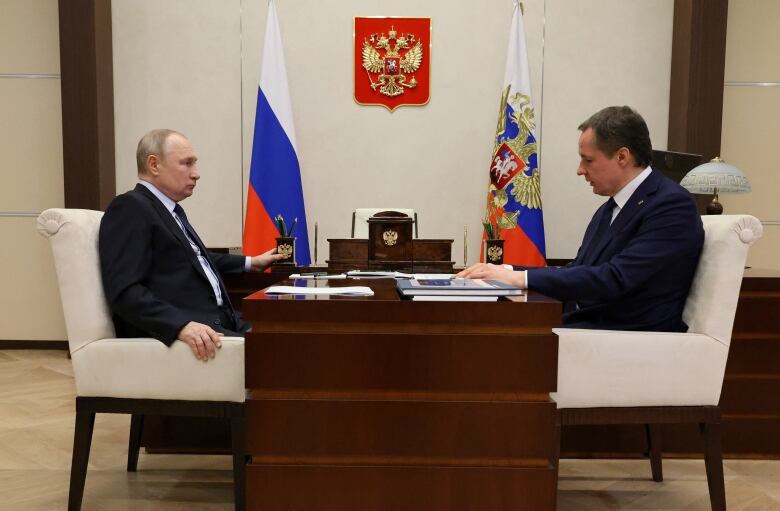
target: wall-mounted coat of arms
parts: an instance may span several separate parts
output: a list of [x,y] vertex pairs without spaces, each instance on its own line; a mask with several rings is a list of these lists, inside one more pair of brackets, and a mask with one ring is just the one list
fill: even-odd
[[431,19],[425,18],[356,17],[354,24],[354,96],[357,103],[365,105],[382,105],[392,111],[401,105],[423,105],[428,103],[430,92]]

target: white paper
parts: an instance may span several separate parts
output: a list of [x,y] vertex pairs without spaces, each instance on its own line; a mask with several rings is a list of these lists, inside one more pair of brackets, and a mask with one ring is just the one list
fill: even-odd
[[375,278],[411,278],[413,274],[409,274],[395,271],[379,271],[357,270],[352,270],[345,273],[350,277],[354,277],[358,278],[362,277]]
[[364,286],[336,287],[308,287],[286,286],[271,286],[266,290],[266,294],[282,294],[305,295],[338,295],[361,296],[373,296],[374,292],[371,288]]
[[497,296],[477,296],[473,295],[467,296],[439,295],[415,295],[410,298],[414,301],[471,301],[475,302],[480,301],[497,301],[499,297]]
[[425,279],[450,279],[455,276],[452,274],[443,274],[445,273],[430,274],[418,273],[412,274],[395,271],[379,271],[357,270],[352,270],[345,273],[349,277],[358,278],[362,277],[379,278],[404,278]]

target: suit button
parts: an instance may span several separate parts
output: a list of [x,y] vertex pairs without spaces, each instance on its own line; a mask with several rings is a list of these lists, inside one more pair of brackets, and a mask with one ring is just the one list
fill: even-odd
[[220,319],[216,319],[214,322],[215,325],[219,325],[221,324],[221,320]]

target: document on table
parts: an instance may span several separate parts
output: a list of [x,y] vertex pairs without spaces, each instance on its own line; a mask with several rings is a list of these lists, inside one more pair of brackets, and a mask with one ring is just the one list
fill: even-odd
[[498,301],[499,296],[477,296],[473,295],[469,296],[437,295],[415,295],[410,297],[414,301],[490,301]]
[[347,276],[353,278],[412,278],[420,280],[443,279],[450,279],[455,276],[452,274],[429,274],[417,273],[413,274],[394,271],[381,271],[359,270],[351,270],[346,273]]
[[306,295],[335,295],[358,296],[373,296],[374,292],[370,287],[362,286],[334,287],[309,287],[287,286],[271,286],[266,290],[266,294],[283,294]]
[[348,277],[344,274],[332,274],[310,273],[304,273],[302,274],[293,274],[289,275],[289,279],[317,280],[324,280],[345,279]]

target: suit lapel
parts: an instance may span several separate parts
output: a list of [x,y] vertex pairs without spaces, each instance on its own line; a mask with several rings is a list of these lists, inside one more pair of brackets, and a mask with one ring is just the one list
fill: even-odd
[[662,176],[658,171],[653,170],[647,178],[641,183],[628,200],[610,226],[606,235],[602,239],[599,245],[589,254],[584,264],[594,264],[604,250],[615,238],[616,234],[622,231],[633,220],[635,216],[647,206],[650,198],[657,190],[661,182]]
[[582,246],[575,261],[578,264],[590,264],[589,261],[593,259],[589,250],[592,243],[594,243],[594,238],[598,230],[599,219],[601,218],[603,209],[606,207],[606,203],[597,209],[590,222],[586,230],[586,233],[584,237]]
[[164,224],[172,235],[178,240],[188,259],[198,274],[208,281],[208,279],[189,242],[181,228],[166,207],[144,186],[140,184],[136,186],[135,190],[143,194],[150,202]]

